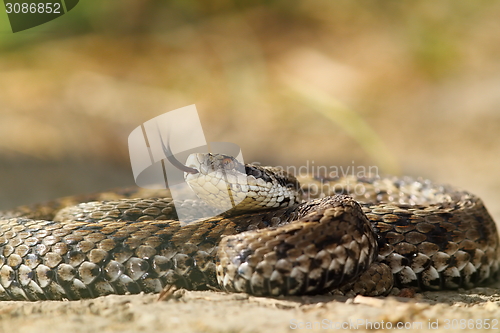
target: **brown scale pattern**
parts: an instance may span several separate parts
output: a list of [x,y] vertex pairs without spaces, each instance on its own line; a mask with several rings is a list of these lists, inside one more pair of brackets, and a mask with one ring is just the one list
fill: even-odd
[[498,271],[498,259],[497,254],[498,241],[494,222],[488,214],[479,199],[471,198],[467,206],[457,204],[447,208],[436,205],[433,212],[428,208],[424,211],[424,207],[414,207],[404,212],[392,212],[390,222],[384,217],[388,216],[370,213],[372,206],[366,205],[365,210],[378,233],[381,245],[379,253],[380,260],[389,265],[395,277],[395,283],[400,287],[416,287],[433,290],[442,289],[454,289],[460,287],[470,288],[488,279],[492,273]]
[[[480,200],[469,193],[435,185],[425,181],[385,179],[360,179],[347,177],[342,179],[308,179],[303,185],[304,193],[310,200],[298,206],[256,213],[222,216],[182,225],[177,221],[173,203],[168,191],[124,190],[89,196],[65,198],[47,204],[21,208],[0,214],[0,300],[80,299],[115,293],[159,292],[167,285],[197,289],[217,287],[230,291],[253,293],[257,295],[314,294],[336,290],[340,292],[373,295],[387,294],[393,286],[427,290],[468,288],[494,279],[499,270],[499,250],[496,226]],[[207,209],[203,204],[192,202],[193,209]],[[350,191],[359,184],[363,186],[365,192]],[[344,190],[341,194],[335,184],[342,184]],[[312,194],[313,186],[322,189]]]
[[302,205],[298,210],[298,220],[275,229],[244,232],[236,235],[226,237],[220,242],[219,261],[217,272],[219,284],[229,291],[248,292],[257,295],[316,294],[328,291],[351,282],[367,269],[376,259],[376,239],[369,222],[357,203],[348,196],[336,196],[314,200]]

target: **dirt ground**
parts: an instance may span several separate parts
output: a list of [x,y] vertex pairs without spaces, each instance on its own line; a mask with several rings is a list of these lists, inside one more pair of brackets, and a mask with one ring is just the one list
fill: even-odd
[[482,331],[489,326],[492,331],[499,330],[500,306],[500,288],[476,288],[468,291],[426,292],[411,298],[390,297],[382,298],[363,297],[349,298],[333,296],[267,298],[249,296],[245,294],[230,294],[219,292],[198,292],[178,290],[169,301],[158,301],[157,295],[106,296],[91,300],[77,301],[2,302],[0,310],[0,332],[123,332],[287,332],[296,331],[317,332],[338,330],[363,332],[398,329],[403,329],[407,332],[423,332],[431,329],[436,332],[465,331],[469,332]]

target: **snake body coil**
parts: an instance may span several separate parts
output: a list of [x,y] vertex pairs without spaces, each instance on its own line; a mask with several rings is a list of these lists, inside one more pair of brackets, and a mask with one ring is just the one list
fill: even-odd
[[[235,161],[227,156],[197,155],[189,166],[201,172],[187,175],[186,179],[200,196],[212,196],[211,200],[174,202],[168,191],[125,190],[84,197],[72,197],[33,207],[21,207],[13,211],[0,214],[0,300],[82,299],[117,293],[159,292],[167,285],[196,289],[219,288],[258,295],[282,295],[315,294],[333,291],[370,295],[385,295],[394,287],[410,287],[421,290],[468,288],[490,281],[498,275],[500,258],[496,226],[479,198],[467,192],[410,178],[301,178],[301,187],[295,178],[269,167],[245,166],[245,183],[241,174],[231,174]],[[219,189],[245,192],[239,205],[222,215],[182,225],[176,218],[175,206],[195,210],[208,209],[218,202],[212,195]],[[223,187],[218,181],[221,176],[218,167],[227,182]]]

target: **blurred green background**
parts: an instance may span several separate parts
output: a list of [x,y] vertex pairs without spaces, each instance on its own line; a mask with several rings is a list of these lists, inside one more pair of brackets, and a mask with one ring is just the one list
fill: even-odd
[[312,161],[317,165],[377,165],[381,174],[409,174],[463,187],[481,196],[492,213],[500,220],[498,167],[500,163],[500,7],[499,1],[414,1],[368,0],[363,2],[314,0],[250,1],[207,1],[101,0],[81,2],[66,15],[38,27],[12,34],[5,11],[0,12],[0,208],[47,200],[63,195],[92,192],[134,184],[128,154],[127,137],[134,128],[157,115],[191,104],[197,105],[207,141],[228,141],[240,145],[246,162],[258,161],[263,164],[300,166]]

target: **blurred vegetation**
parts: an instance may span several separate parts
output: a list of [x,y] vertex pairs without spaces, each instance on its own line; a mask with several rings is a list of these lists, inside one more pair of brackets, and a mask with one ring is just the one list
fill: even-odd
[[[123,0],[118,3],[114,1],[81,1],[76,9],[58,19],[37,28],[15,34],[4,33],[0,35],[0,47],[4,51],[57,39],[78,35],[95,33],[113,36],[124,36],[142,39],[148,36],[163,33],[187,25],[199,26],[209,19],[257,10],[265,14],[263,19],[272,17],[272,25],[266,25],[266,29],[277,30],[286,30],[291,24],[296,29],[312,27],[320,33],[331,33],[331,38],[349,38],[349,35],[359,33],[359,29],[368,29],[372,27],[392,29],[409,47],[415,66],[424,74],[433,79],[439,79],[460,65],[461,50],[460,44],[479,17],[494,15],[490,11],[492,7],[498,10],[498,4],[495,0],[462,1],[450,0],[437,2],[429,0],[413,2],[404,2],[393,0],[371,0],[360,2],[344,0],[331,2],[322,0],[301,1],[297,0],[268,0],[252,1],[222,0],[212,1],[190,0],[157,1],[152,0]],[[1,25],[2,30],[8,30],[7,19]]]

